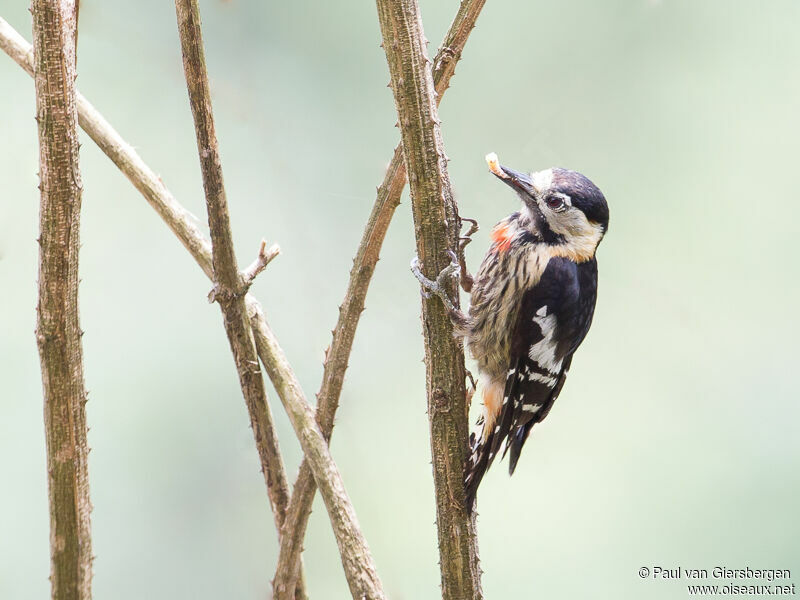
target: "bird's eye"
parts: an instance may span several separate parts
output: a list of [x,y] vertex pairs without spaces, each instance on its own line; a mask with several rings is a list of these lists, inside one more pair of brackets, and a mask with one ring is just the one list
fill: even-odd
[[556,196],[550,196],[545,199],[545,202],[550,209],[555,210],[559,210],[565,207],[565,202],[563,198]]

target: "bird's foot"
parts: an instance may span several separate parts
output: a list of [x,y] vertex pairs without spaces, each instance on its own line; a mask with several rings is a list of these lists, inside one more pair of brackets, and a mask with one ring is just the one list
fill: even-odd
[[460,285],[465,292],[470,293],[474,283],[474,279],[467,269],[464,250],[467,245],[472,241],[472,235],[480,229],[476,220],[459,216],[459,220],[463,223],[465,221],[471,224],[465,235],[459,237],[458,252],[458,261],[461,268],[461,272]]
[[422,287],[422,294],[427,299],[431,297],[431,294],[436,294],[442,301],[447,309],[452,312],[457,312],[458,310],[453,303],[447,293],[447,286],[450,278],[460,278],[461,267],[458,258],[454,252],[448,249],[448,254],[451,259],[451,263],[438,274],[435,281],[428,279],[421,271],[419,259],[416,255],[411,262],[411,271],[419,281]]

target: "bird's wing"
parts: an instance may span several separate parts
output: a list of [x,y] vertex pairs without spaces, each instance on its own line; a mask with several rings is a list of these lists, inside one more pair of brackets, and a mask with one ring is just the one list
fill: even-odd
[[[593,310],[595,293],[592,275],[596,266],[588,265],[588,277],[583,273],[587,268],[564,258],[552,258],[537,284],[524,293],[512,334],[508,368],[500,412],[492,425],[493,429],[484,436],[472,438],[472,454],[465,481],[469,506],[473,500],[483,475],[505,443],[504,453],[511,451],[509,470],[513,473],[523,446],[532,427],[546,417],[563,387],[573,354],[588,329]],[[589,296],[588,302],[581,292],[582,284]],[[591,311],[585,306],[591,304]]]
[[576,265],[572,261],[557,258],[550,261],[539,282],[524,294],[511,339],[511,348],[502,409],[495,426],[490,454],[493,458],[505,441],[505,452],[512,451],[508,470],[513,473],[522,447],[532,427],[546,417],[564,384],[572,356],[574,329],[572,321],[580,293]]

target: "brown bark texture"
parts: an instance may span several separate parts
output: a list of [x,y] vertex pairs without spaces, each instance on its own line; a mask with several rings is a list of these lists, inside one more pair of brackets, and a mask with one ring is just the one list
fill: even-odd
[[[250,283],[239,271],[234,249],[220,156],[213,117],[208,77],[206,68],[198,4],[196,0],[176,0],[176,9],[186,80],[195,127],[212,244],[212,267],[214,286],[211,297],[219,303],[223,316],[224,325],[236,366],[241,388],[246,402],[277,529],[280,535],[289,498],[289,488],[262,376],[245,304],[245,296]],[[305,598],[304,583],[301,574],[296,599]],[[263,254],[264,244],[258,256]]]
[[[397,145],[382,184],[377,189],[377,195],[354,260],[346,292],[325,358],[322,384],[318,395],[316,417],[326,440],[330,439],[357,326],[364,308],[367,291],[378,260],[385,235],[406,183],[406,173],[401,144]],[[304,459],[294,485],[287,513],[273,587],[274,599],[279,600],[292,597],[292,589],[298,573],[304,538],[313,503],[316,487],[308,462]],[[437,105],[446,90],[470,33],[486,0],[463,0],[436,57],[433,70]]]
[[[406,168],[409,178],[418,255],[426,276],[432,280],[450,263],[447,250],[457,251],[460,221],[452,194],[435,98],[431,61],[428,57],[420,12],[416,0],[377,0],[379,18],[401,132]],[[465,373],[463,349],[453,336],[453,329],[448,313],[440,300],[433,296],[422,301],[428,410],[436,501],[442,592],[446,600],[466,600],[482,598],[475,519],[467,514],[463,478],[468,449],[468,406],[465,390]],[[457,286],[454,280],[447,290],[458,306]]]
[[[358,524],[357,519],[337,468],[330,455],[327,443],[317,425],[312,407],[306,402],[291,402],[284,405],[300,441],[304,454],[308,460],[328,512],[339,549],[344,570],[353,598],[369,600],[376,600],[385,598],[372,556]],[[299,383],[289,368],[287,360],[270,329],[261,325],[266,323],[259,305],[253,301],[250,305],[253,330],[260,356],[269,356],[270,360],[264,364],[280,396],[289,398],[303,395]]]
[[[264,399],[263,383],[245,304],[246,282],[238,270],[233,246],[218,149],[211,110],[210,93],[202,43],[201,27],[197,0],[176,0],[177,16],[190,103],[194,117],[211,233],[215,285],[213,295],[222,307],[226,328],[246,398],[259,394]],[[328,451],[327,443],[316,425],[312,408],[306,403],[285,405],[304,452],[316,467],[315,476],[323,494],[339,548],[346,577],[354,597],[379,600],[385,597],[373,560],[336,466]],[[275,356],[279,350],[273,339],[266,335],[259,343],[270,348],[264,352]]]
[[[193,217],[174,197],[157,174],[145,163],[141,157],[85,98],[78,94],[78,110],[81,125],[91,138],[126,176],[176,236],[208,277],[213,281],[211,244],[194,222]],[[338,473],[314,418],[312,410],[284,353],[267,322],[260,304],[251,294],[246,294],[246,301],[252,329],[258,345],[258,353],[292,422],[293,426],[310,461],[315,479],[325,478],[326,482],[320,489],[327,508],[330,503],[349,506],[349,500],[343,490],[340,478],[338,484],[334,479]],[[345,507],[343,511],[328,515],[339,522],[333,527],[341,552],[347,551],[346,567],[357,568],[361,563],[375,572],[369,552],[359,530],[352,535],[341,533],[352,523],[357,524],[351,507]],[[33,70],[30,45],[0,17],[0,47],[32,76]],[[313,453],[306,452],[308,444],[316,445]],[[375,581],[377,576],[366,578]]]
[[36,338],[40,356],[44,395],[44,414],[47,454],[51,560],[51,595],[56,600],[88,600],[91,596],[92,562],[87,430],[85,408],[87,397],[84,383],[83,360],[78,308],[81,188],[75,83],[76,73],[76,5],[74,0],[34,0],[32,4],[34,49],[33,55],[39,147],[40,205],[39,270]]
[[[78,103],[81,126],[130,180],[173,231],[208,276],[213,280],[211,245],[194,223],[190,215],[174,198],[161,180],[144,162],[132,147],[126,143],[94,107],[79,94]],[[398,147],[378,195],[378,199],[365,232],[353,272],[358,271],[361,282],[369,282],[377,255],[386,228],[402,191],[405,175],[402,157]],[[308,406],[307,401],[255,298],[248,294],[247,299],[252,327],[258,342],[258,351],[284,405],[297,406]],[[440,96],[446,88],[467,37],[484,2],[464,0],[437,58],[435,71]],[[0,18],[0,47],[28,72],[32,70],[29,45],[4,21]],[[345,357],[342,369],[338,374],[338,389],[331,392],[337,399],[357,317],[363,308],[363,300],[357,301],[358,290],[352,300],[343,304],[344,317],[350,329],[350,343],[332,344],[331,353],[338,347]],[[327,369],[336,382],[338,369],[334,360]],[[367,268],[359,266],[362,248],[369,248],[363,260]],[[356,289],[352,278],[347,290]],[[339,339],[347,339],[347,333]]]

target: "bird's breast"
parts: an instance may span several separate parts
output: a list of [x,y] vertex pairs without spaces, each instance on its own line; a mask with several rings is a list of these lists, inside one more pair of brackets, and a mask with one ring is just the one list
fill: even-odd
[[498,251],[494,243],[489,250],[476,275],[469,308],[470,324],[467,343],[473,358],[477,361],[479,370],[493,379],[504,379],[508,367],[511,338],[517,318],[520,303],[525,292],[539,282],[551,256],[547,245],[539,243],[513,244],[503,251]]

